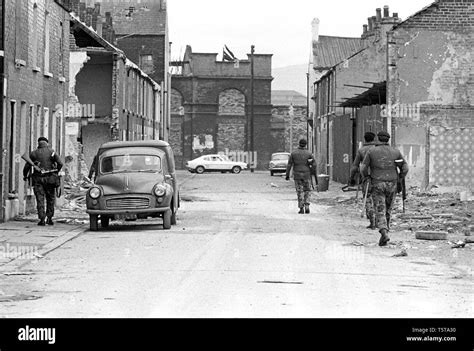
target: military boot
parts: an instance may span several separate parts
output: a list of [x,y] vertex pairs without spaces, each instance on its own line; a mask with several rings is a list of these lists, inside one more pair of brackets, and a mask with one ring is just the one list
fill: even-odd
[[306,214],[310,214],[310,210],[309,205],[305,205],[305,212]]
[[305,212],[304,208],[303,207],[299,209],[301,210],[297,213],[300,214],[304,214]]
[[388,235],[388,230],[386,229],[381,229],[380,231],[381,237],[379,241],[379,246],[386,246],[389,241],[390,241],[390,237]]
[[45,222],[49,225],[54,225],[54,223],[51,217],[48,217],[47,221]]
[[45,226],[46,224],[45,223],[45,219],[43,218],[44,219],[40,219],[39,223],[38,221],[38,226]]

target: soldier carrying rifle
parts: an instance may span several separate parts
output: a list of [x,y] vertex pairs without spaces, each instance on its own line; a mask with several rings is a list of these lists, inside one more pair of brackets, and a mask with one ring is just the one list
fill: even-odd
[[391,211],[397,192],[397,185],[400,179],[404,179],[408,172],[408,166],[401,153],[398,149],[392,148],[389,144],[390,134],[384,131],[378,133],[378,138],[380,143],[368,151],[361,166],[361,174],[365,177],[370,177],[372,185],[372,193],[376,214],[376,218],[381,236],[379,242],[379,246],[386,246],[390,240],[388,233],[390,228]]
[[[23,155],[23,159],[27,162],[24,167],[23,172],[25,182],[31,177],[37,204],[38,217],[39,219],[38,225],[42,226],[54,224],[53,219],[56,193],[56,189],[60,184],[59,171],[63,168],[63,163],[57,153],[49,147],[48,139],[42,136],[38,140],[38,148],[29,154]],[[45,199],[46,201],[46,211],[45,208]]]
[[349,185],[353,187],[356,183],[356,177],[361,178],[357,183],[362,184],[363,194],[365,194],[365,207],[367,219],[369,219],[370,224],[367,228],[375,230],[377,227],[373,202],[372,195],[372,191],[370,182],[370,178],[366,177],[365,178],[361,177],[360,170],[360,165],[364,159],[369,150],[374,147],[375,143],[374,140],[376,135],[372,132],[366,132],[364,136],[365,143],[358,151],[350,170],[350,178]]

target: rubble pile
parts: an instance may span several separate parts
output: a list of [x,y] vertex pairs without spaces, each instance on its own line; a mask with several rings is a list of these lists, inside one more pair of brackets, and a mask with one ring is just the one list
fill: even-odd
[[78,211],[85,212],[86,208],[86,192],[93,184],[88,178],[84,178],[81,182],[65,182],[64,187],[64,199],[66,200],[63,205],[62,210]]
[[392,224],[394,230],[408,230],[414,232],[446,232],[450,234],[461,234],[466,236],[470,236],[474,225],[474,220],[472,216],[474,208],[474,201],[461,201],[456,194],[451,193],[441,194],[429,192],[410,191],[408,198],[405,203],[405,213],[401,213],[399,209],[394,212],[394,218]]
[[63,193],[64,201],[60,209],[57,210],[56,215],[56,222],[70,224],[85,224],[88,220],[88,216],[86,212],[86,195],[87,191],[93,184],[88,178],[84,177],[81,181],[75,182],[69,180],[64,182],[64,195]]

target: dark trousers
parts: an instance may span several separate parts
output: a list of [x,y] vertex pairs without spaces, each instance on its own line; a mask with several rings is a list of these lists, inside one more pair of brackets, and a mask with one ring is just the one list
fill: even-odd
[[[46,183],[46,178],[38,178],[33,180],[34,192],[36,198],[37,206],[38,218],[41,220],[45,219],[45,217],[52,218],[54,215],[55,199],[56,195],[55,190],[56,190],[55,186]],[[46,203],[46,209],[45,206],[45,201]]]

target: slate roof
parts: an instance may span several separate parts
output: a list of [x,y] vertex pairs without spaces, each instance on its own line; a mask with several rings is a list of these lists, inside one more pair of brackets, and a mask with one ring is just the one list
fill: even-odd
[[319,36],[319,41],[313,43],[314,69],[329,69],[344,61],[363,48],[361,38],[340,37],[328,36]]

